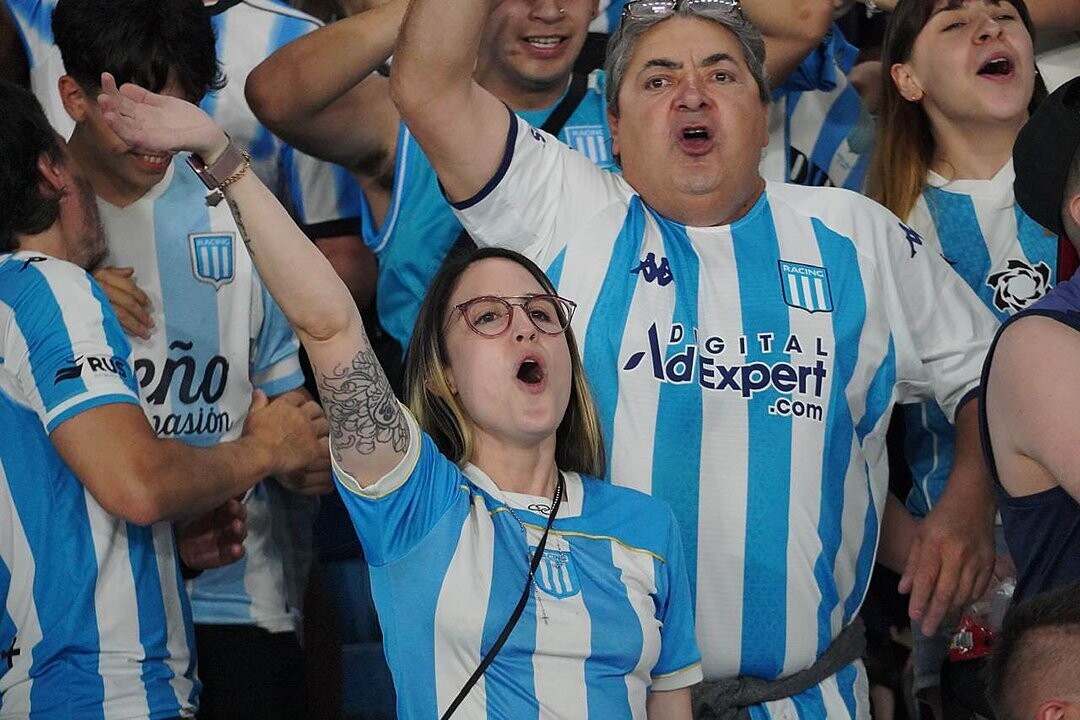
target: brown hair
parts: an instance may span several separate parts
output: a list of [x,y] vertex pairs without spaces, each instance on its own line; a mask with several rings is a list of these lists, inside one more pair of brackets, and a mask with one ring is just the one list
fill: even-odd
[[[901,218],[906,219],[924,188],[935,146],[929,119],[920,104],[904,100],[891,76],[891,66],[909,61],[917,37],[932,16],[937,0],[900,0],[891,14],[884,37],[881,63],[883,99],[877,126],[877,135],[867,177],[867,194]],[[1029,34],[1034,38],[1034,27],[1024,0],[1001,0],[1015,6]],[[1046,94],[1044,82],[1037,73],[1029,111],[1033,110]]]
[[[447,381],[445,370],[448,364],[443,332],[448,304],[462,274],[472,264],[490,258],[507,259],[524,267],[547,292],[554,294],[556,290],[541,269],[527,258],[513,251],[501,248],[484,248],[445,263],[433,280],[421,307],[408,350],[405,373],[405,394],[409,407],[422,429],[430,435],[442,453],[459,465],[470,461],[474,452],[470,423]],[[586,379],[573,329],[567,329],[565,336],[571,359],[572,380],[569,404],[556,433],[556,464],[561,469],[602,477],[605,471],[605,455],[598,415]]]

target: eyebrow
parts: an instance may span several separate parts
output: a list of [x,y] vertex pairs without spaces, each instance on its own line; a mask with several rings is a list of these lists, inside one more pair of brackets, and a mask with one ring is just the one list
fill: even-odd
[[[663,58],[655,58],[645,62],[642,69],[657,67],[668,69],[682,69],[683,63],[679,61]],[[708,67],[724,61],[736,62],[733,56],[725,52],[718,52],[705,58],[699,65],[701,67]]]
[[[928,21],[939,13],[954,10],[962,9],[968,0],[950,0],[943,6],[933,11],[928,19]],[[982,4],[997,7],[1003,5],[1003,0],[982,0]]]

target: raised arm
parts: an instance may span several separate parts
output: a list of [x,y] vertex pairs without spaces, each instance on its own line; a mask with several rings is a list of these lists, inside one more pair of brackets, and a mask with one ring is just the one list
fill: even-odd
[[490,11],[499,0],[461,0],[451,3],[440,0],[412,0],[398,40],[390,86],[394,103],[435,169],[450,200],[460,201],[472,197],[494,176],[503,157],[509,128],[509,114],[502,102],[477,84],[472,78],[482,32]]
[[819,44],[832,24],[834,4],[832,0],[741,0],[744,14],[760,29],[766,45],[766,69],[770,87],[775,88],[781,85],[787,78]]
[[269,56],[249,74],[245,88],[246,98],[256,116],[271,130],[303,152],[344,166],[365,175],[374,175],[395,140],[399,117],[389,97],[388,80],[374,71],[391,55],[408,0],[393,0],[386,4],[328,25],[291,42]]
[[[362,485],[370,485],[395,466],[404,455],[408,441],[407,423],[363,330],[361,318],[349,292],[325,257],[300,231],[284,209],[253,172],[243,172],[224,192],[249,252],[266,287],[284,313],[309,355],[330,426],[331,446],[336,462]],[[175,98],[157,95],[131,84],[118,90],[111,75],[104,74],[99,102],[105,120],[127,144],[146,151],[191,151],[211,164],[226,151],[227,137],[200,108]]]

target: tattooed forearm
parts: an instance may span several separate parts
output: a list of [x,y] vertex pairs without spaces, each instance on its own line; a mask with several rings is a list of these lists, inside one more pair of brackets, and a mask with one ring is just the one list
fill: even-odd
[[342,452],[351,448],[364,455],[373,453],[379,445],[389,443],[395,451],[403,452],[407,449],[409,438],[406,420],[373,351],[368,347],[360,351],[348,365],[339,364],[328,374],[320,373],[318,380],[320,393],[329,423],[335,457],[340,461]]
[[226,199],[234,219],[235,223],[244,242],[247,247],[249,253],[255,252],[251,246],[251,240],[244,225],[240,209],[236,201],[226,195]]

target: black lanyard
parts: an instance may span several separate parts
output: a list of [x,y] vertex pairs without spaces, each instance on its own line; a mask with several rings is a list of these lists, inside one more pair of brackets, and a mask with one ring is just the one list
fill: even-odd
[[523,590],[516,607],[507,621],[495,642],[442,716],[441,720],[450,718],[489,666],[503,646],[519,620],[528,600],[537,568],[544,553],[549,532],[565,494],[565,484],[563,476],[560,471],[558,481],[561,488],[548,516],[548,520],[535,552],[532,556],[529,570]]

